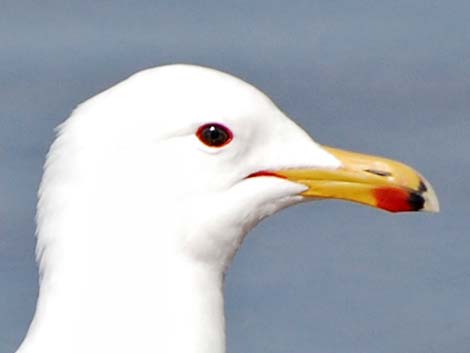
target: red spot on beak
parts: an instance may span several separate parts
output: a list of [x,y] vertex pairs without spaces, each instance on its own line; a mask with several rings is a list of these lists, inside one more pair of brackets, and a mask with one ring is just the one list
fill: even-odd
[[410,193],[402,189],[386,187],[382,187],[377,189],[373,191],[375,197],[377,201],[377,207],[393,212],[413,211],[415,210],[413,206],[410,202]]

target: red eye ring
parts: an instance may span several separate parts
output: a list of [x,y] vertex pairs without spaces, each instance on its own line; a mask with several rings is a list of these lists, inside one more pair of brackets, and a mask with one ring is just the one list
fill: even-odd
[[216,147],[218,148],[228,144],[233,139],[233,135],[231,131],[226,127],[221,124],[217,123],[208,123],[199,127],[197,131],[196,130],[196,135],[201,142],[210,147]]

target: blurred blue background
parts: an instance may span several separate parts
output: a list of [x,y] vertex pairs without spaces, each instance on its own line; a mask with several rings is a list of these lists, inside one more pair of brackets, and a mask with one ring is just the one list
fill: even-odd
[[37,271],[34,261],[34,211],[43,158],[53,138],[53,129],[79,103],[140,69],[175,62],[200,64],[233,73],[263,90],[287,113],[321,143],[392,157],[416,166],[433,184],[441,200],[441,214],[389,214],[352,204],[331,201],[308,204],[284,211],[261,224],[248,236],[227,277],[226,287],[229,353],[259,352],[386,353],[470,352],[470,203],[470,2],[453,0],[339,1],[116,1],[1,1],[0,6],[0,353],[13,353],[26,332],[33,313],[37,292]]

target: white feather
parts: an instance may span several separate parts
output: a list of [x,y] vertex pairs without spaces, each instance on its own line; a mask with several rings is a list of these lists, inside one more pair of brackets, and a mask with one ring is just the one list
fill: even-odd
[[[262,170],[306,166],[337,168],[339,162],[321,148],[300,128],[291,121],[258,89],[232,76],[206,68],[182,65],[171,65],[143,71],[80,105],[60,128],[48,155],[39,194],[37,221],[38,246],[37,251],[41,274],[40,293],[36,314],[26,339],[18,353],[93,353],[112,352],[225,353],[225,329],[223,307],[223,274],[247,232],[262,219],[281,209],[301,201],[298,194],[305,187],[277,178],[264,177],[245,179],[252,173]],[[198,127],[207,122],[219,122],[230,128],[234,135],[233,142],[219,149],[204,146],[194,134]]]

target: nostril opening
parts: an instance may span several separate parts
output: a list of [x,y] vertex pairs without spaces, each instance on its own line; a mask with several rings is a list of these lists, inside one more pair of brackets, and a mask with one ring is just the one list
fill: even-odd
[[370,173],[373,174],[380,176],[387,177],[392,176],[392,173],[385,171],[370,169],[366,169],[365,171]]

